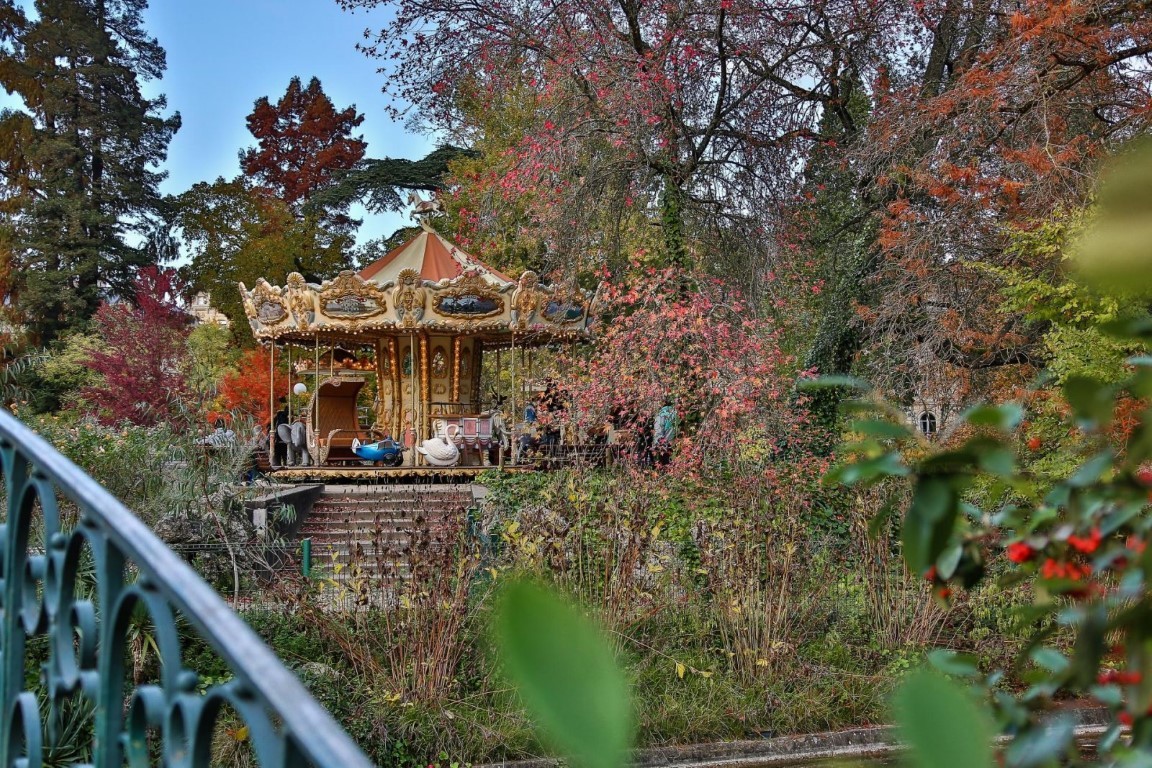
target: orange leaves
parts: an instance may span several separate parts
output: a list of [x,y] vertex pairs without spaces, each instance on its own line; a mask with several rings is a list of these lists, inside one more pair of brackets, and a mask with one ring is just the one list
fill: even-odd
[[271,364],[269,351],[261,346],[244,352],[235,370],[226,374],[220,386],[219,396],[221,406],[227,411],[243,413],[258,421],[270,420],[275,408],[273,393],[276,399],[287,394],[289,386],[288,375],[281,370],[276,370],[275,388],[270,391]]

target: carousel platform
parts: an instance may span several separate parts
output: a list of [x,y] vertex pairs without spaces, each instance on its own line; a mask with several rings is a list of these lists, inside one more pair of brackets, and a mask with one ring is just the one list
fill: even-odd
[[271,480],[278,483],[348,483],[352,484],[373,483],[471,483],[480,473],[488,471],[521,472],[532,472],[537,470],[536,465],[505,465],[502,470],[496,467],[472,466],[442,467],[420,466],[386,467],[357,465],[339,466],[284,467],[265,471],[265,475]]

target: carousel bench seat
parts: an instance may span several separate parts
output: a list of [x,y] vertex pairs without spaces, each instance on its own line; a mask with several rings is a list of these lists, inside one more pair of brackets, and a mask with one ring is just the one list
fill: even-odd
[[317,465],[339,462],[363,461],[352,452],[353,441],[358,440],[362,443],[370,443],[385,438],[386,434],[378,429],[360,426],[357,410],[357,398],[366,380],[361,377],[336,376],[321,382],[314,393],[307,411],[308,444]]

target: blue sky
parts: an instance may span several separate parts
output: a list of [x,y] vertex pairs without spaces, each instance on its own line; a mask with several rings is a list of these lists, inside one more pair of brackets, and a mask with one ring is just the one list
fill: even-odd
[[[211,181],[220,176],[231,178],[239,172],[238,150],[255,143],[244,122],[256,99],[265,95],[275,102],[284,92],[291,77],[318,78],[338,109],[354,103],[366,119],[360,129],[368,144],[367,157],[421,157],[435,145],[431,137],[406,132],[403,125],[393,122],[385,113],[384,75],[375,72],[380,64],[354,49],[366,27],[380,28],[388,10],[354,13],[341,11],[335,0],[152,0],[145,17],[147,29],[167,52],[168,69],[162,81],[146,86],[147,94],[166,93],[170,111],[180,111],[184,124],[171,143],[165,169],[170,173],[162,189],[167,193],[179,193],[199,181]],[[400,215],[367,216],[361,211],[354,213],[365,221],[358,240],[389,234],[402,223]]]

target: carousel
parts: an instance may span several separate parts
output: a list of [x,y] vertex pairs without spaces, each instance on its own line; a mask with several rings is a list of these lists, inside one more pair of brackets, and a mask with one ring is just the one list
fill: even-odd
[[[251,290],[240,284],[245,311],[257,341],[272,346],[271,383],[277,362],[286,363],[294,378],[293,391],[308,398],[280,429],[291,459],[274,473],[298,479],[335,475],[474,473],[489,464],[505,465],[505,448],[516,440],[502,408],[507,401],[511,414],[518,413],[518,395],[529,372],[523,369],[524,352],[535,347],[575,342],[588,338],[594,295],[574,284],[544,285],[535,272],[525,271],[516,281],[476,259],[421,222],[420,234],[358,272],[347,270],[316,286],[294,272],[278,287],[261,278]],[[498,369],[511,367],[511,393],[482,399],[481,374],[486,356],[495,354]],[[282,401],[292,408],[288,393],[274,391],[270,382],[269,412],[275,413]]]

